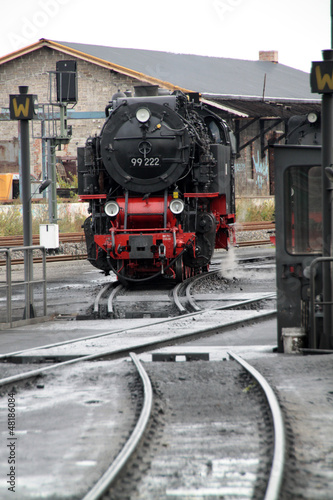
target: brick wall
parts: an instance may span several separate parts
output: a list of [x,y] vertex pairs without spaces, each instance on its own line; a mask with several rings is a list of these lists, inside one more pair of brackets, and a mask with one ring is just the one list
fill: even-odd
[[[240,156],[235,163],[235,189],[237,197],[246,196],[270,196],[269,161],[269,153],[267,149],[262,156],[260,137],[240,151]],[[239,142],[240,146],[260,134],[260,122],[258,120],[240,133]],[[280,124],[270,131],[265,134],[264,143],[265,147],[275,134],[279,135],[284,132],[284,124]],[[240,120],[240,127],[244,126],[248,120]],[[265,127],[270,126],[270,120],[265,120]]]

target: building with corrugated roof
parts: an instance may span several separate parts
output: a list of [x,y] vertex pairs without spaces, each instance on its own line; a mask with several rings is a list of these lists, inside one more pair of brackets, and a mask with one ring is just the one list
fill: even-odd
[[[18,172],[18,123],[8,121],[9,95],[18,93],[18,85],[28,85],[30,93],[37,94],[39,103],[49,103],[52,92],[52,78],[58,61],[75,60],[77,64],[78,102],[68,113],[68,123],[73,129],[72,139],[56,156],[75,159],[77,146],[83,146],[88,136],[98,134],[104,122],[102,115],[107,104],[116,91],[133,91],[134,87],[141,84],[153,84],[165,89],[199,92],[203,102],[214,108],[215,112],[227,120],[236,134],[238,153],[236,164],[236,195],[254,197],[271,195],[268,145],[274,142],[285,141],[288,118],[296,114],[306,114],[311,111],[320,112],[320,101],[316,95],[311,94],[308,74],[278,63],[276,51],[262,52],[258,61],[253,61],[182,54],[135,49],[130,49],[64,42],[42,39],[33,44],[0,58],[0,103],[1,109],[0,172]],[[44,158],[41,137],[41,122],[35,120],[32,127],[31,150],[32,174],[42,176]]]

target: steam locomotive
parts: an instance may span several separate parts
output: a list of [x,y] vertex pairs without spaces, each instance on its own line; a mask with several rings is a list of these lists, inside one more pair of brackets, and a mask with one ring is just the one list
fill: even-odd
[[106,120],[99,136],[89,137],[84,148],[78,148],[78,186],[81,200],[89,202],[89,216],[83,225],[87,247],[88,260],[107,275],[112,271],[123,281],[144,281],[159,275],[163,275],[179,282],[190,276],[207,270],[215,247],[228,249],[230,239],[233,235],[232,225],[235,220],[234,171],[233,135],[226,122],[200,102],[199,93],[164,92],[154,86],[136,87],[134,96],[117,91],[105,109]]

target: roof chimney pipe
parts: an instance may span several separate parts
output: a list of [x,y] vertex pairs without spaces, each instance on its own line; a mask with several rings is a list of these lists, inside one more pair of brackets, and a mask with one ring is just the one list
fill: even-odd
[[275,63],[278,63],[278,51],[273,51],[259,51],[259,61],[267,61]]

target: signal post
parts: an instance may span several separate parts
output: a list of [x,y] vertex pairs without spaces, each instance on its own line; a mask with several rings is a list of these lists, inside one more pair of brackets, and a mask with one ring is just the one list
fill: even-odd
[[[32,247],[32,226],[31,201],[30,155],[29,130],[29,120],[37,118],[36,107],[37,95],[28,94],[28,86],[19,86],[19,94],[14,95],[10,95],[10,120],[19,120],[20,134],[20,149],[21,157],[20,172],[21,193],[23,213],[23,243],[25,247]],[[35,316],[33,302],[33,296],[31,288],[28,284],[33,280],[33,258],[32,251],[28,250],[24,255],[24,269],[26,297],[25,318],[30,318]]]
[[[311,88],[312,93],[322,93],[322,154],[321,158],[322,162],[322,215],[323,257],[328,257],[333,259],[333,164],[333,49],[322,51],[323,57],[323,61],[313,62],[310,78]],[[321,335],[319,348],[326,349],[333,349],[333,306],[332,308],[333,294],[332,263],[323,262],[323,311],[324,315],[323,330],[323,334]]]

